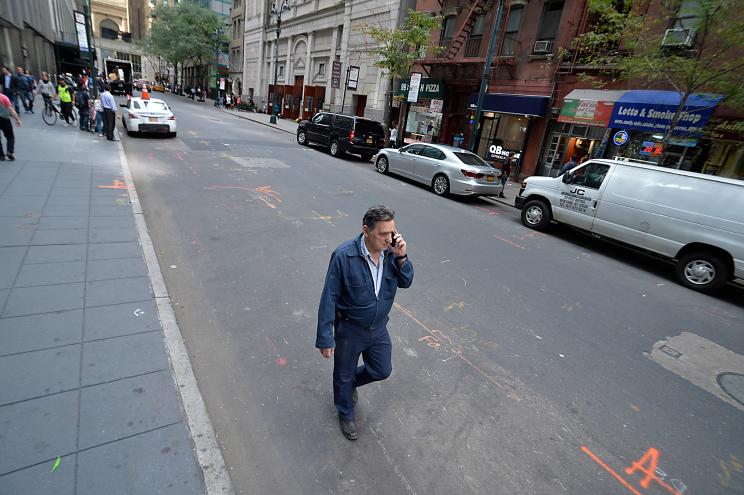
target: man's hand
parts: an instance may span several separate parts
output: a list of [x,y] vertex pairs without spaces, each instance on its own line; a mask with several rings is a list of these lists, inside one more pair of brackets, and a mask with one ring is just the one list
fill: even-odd
[[319,349],[319,351],[324,358],[328,359],[332,357],[334,352],[334,348],[327,348],[323,349]]
[[21,127],[22,122],[20,118],[18,118],[16,119],[17,127]]
[[400,233],[396,234],[393,234],[393,238],[395,239],[396,243],[395,247],[391,246],[394,256],[402,256],[407,254],[407,245],[405,241]]

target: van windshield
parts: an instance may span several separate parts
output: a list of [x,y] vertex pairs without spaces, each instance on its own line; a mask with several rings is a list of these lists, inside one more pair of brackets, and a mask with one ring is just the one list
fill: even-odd
[[383,136],[384,132],[381,124],[377,122],[366,120],[358,119],[356,125],[356,133],[370,134],[374,135]]

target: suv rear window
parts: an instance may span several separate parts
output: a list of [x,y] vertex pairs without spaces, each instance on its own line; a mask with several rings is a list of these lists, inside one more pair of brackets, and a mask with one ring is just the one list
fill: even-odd
[[358,119],[356,122],[356,127],[355,131],[358,133],[363,134],[379,136],[384,136],[384,131],[382,125],[378,122],[368,120]]
[[336,115],[335,118],[335,127],[347,130],[351,130],[353,127],[353,119],[350,117],[340,116]]

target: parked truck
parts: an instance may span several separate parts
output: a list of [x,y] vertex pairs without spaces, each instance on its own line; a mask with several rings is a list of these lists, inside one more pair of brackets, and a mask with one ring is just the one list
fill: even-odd
[[[115,95],[132,95],[133,81],[132,77],[133,73],[133,70],[131,61],[116,59],[105,59],[105,66],[107,78],[110,80],[111,88],[111,93]],[[113,73],[114,77],[111,76]]]

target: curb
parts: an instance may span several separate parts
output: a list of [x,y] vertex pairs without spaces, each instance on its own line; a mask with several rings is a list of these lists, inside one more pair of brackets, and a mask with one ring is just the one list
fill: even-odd
[[[219,108],[218,110],[223,113],[239,118],[253,122],[257,124],[269,127],[273,129],[277,130],[294,135],[296,132],[286,130],[272,124],[266,123],[261,122],[247,117],[244,117],[238,114],[233,113],[229,111]],[[264,115],[266,114],[261,114]]]
[[187,427],[191,436],[198,463],[201,469],[207,495],[231,495],[235,493],[202,396],[197,383],[186,347],[178,325],[146,223],[120,138],[117,142],[120,160],[132,207],[139,239],[143,252],[155,298],[159,317],[164,333],[165,347],[170,360],[172,373],[187,421]]

